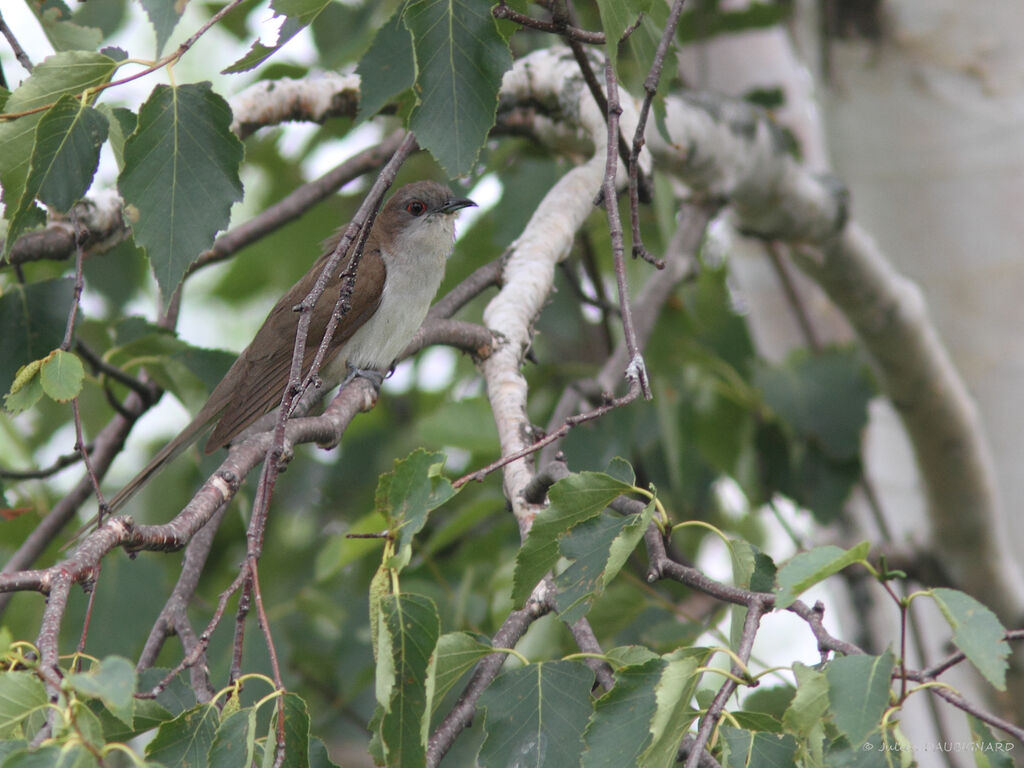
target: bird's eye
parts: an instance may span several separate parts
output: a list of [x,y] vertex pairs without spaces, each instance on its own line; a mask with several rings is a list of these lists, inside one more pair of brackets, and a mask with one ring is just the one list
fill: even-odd
[[406,205],[406,210],[414,216],[420,216],[427,211],[427,207],[421,200],[413,200]]

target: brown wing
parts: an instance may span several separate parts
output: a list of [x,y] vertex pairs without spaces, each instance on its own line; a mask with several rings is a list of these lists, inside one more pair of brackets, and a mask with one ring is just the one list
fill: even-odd
[[[292,309],[310,292],[331,251],[327,251],[274,307],[250,344],[214,390],[205,408],[223,413],[205,447],[206,454],[225,445],[252,423],[279,404],[288,381],[296,331],[300,315]],[[336,357],[342,346],[376,310],[380,303],[386,271],[379,249],[368,244],[358,267],[350,310],[343,316],[329,345],[324,364]],[[322,339],[341,288],[341,275],[347,267],[346,259],[331,277],[324,292],[315,306],[304,352],[303,371],[308,371]]]

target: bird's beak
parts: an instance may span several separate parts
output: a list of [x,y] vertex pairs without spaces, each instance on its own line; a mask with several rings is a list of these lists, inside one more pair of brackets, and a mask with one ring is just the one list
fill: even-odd
[[468,198],[462,197],[456,197],[448,200],[443,203],[440,208],[440,212],[448,214],[456,212],[467,207],[474,207],[478,206],[475,202]]

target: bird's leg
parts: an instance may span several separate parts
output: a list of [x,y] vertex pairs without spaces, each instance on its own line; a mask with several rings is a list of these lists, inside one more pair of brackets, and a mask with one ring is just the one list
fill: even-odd
[[347,373],[342,383],[342,388],[356,377],[361,377],[370,381],[374,386],[378,394],[386,374],[380,371],[372,369],[365,369],[346,364]]

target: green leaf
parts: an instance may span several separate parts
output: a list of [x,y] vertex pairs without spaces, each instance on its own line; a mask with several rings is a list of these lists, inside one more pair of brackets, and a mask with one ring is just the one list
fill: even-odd
[[424,527],[429,513],[446,502],[456,494],[450,481],[440,474],[447,456],[441,452],[428,452],[421,447],[404,459],[394,461],[394,470],[379,477],[375,498],[375,509],[387,519],[389,529],[395,538],[398,563],[405,564],[410,556],[412,539]]
[[792,768],[796,763],[795,757],[797,749],[797,743],[793,736],[789,734],[778,736],[772,733],[745,730],[723,725],[720,731],[728,757],[723,763],[723,768],[743,767],[748,768]]
[[852,564],[865,559],[870,548],[870,542],[863,542],[848,550],[831,545],[819,547],[797,555],[779,569],[777,577],[776,602],[776,609],[786,608],[794,602],[800,594],[816,584]]
[[836,726],[854,748],[860,747],[872,732],[880,727],[882,716],[889,702],[890,680],[894,662],[892,652],[886,651],[882,656],[855,655],[835,658],[829,664],[825,672],[829,688],[829,699]]
[[0,388],[6,389],[13,380],[21,367],[33,361],[40,361],[61,343],[65,332],[68,314],[74,294],[73,278],[56,279],[26,284],[17,283],[6,286],[0,298],[0,327],[3,331],[0,335]]
[[614,687],[596,702],[584,735],[585,750],[582,761],[582,768],[618,768],[629,765],[639,765],[639,758],[651,741],[650,725],[657,707],[655,691],[666,666],[666,660],[657,657],[635,666],[626,666],[616,671]]
[[[284,706],[285,738],[285,755],[281,768],[308,768],[309,762],[310,722],[308,709],[304,700],[296,694],[287,693],[278,699],[268,725],[268,735],[263,746],[263,767],[272,768],[275,762],[277,739],[277,721],[279,708]],[[251,764],[246,763],[245,768]]]
[[987,725],[972,715],[968,715],[967,719],[972,738],[972,743],[977,746],[973,753],[976,768],[1013,768],[1013,761],[1009,753],[1015,746],[1013,742],[1006,739],[997,739]]
[[655,506],[653,500],[641,514],[625,516],[604,513],[575,527],[560,539],[561,554],[575,562],[556,577],[555,583],[559,590],[556,596],[556,606],[563,621],[571,625],[586,615],[596,595],[600,594],[620,570],[642,537],[653,515]]
[[38,375],[44,360],[35,360],[19,368],[8,393],[5,397],[5,407],[12,413],[19,413],[33,406],[44,394]]
[[782,719],[783,726],[789,731],[802,737],[806,737],[818,726],[828,709],[829,703],[829,689],[827,677],[824,673],[797,662],[792,666],[798,685],[796,693],[786,710]]
[[402,594],[387,596],[382,602],[382,627],[390,648],[394,677],[386,712],[380,724],[380,734],[389,766],[420,766],[424,765],[433,690],[436,659],[434,655],[440,633],[440,619],[433,601],[421,595]]
[[681,43],[690,43],[723,34],[730,34],[779,24],[787,15],[789,9],[786,5],[773,2],[752,2],[743,10],[727,11],[718,10],[716,1],[713,12],[699,7],[693,10],[684,10],[677,31],[677,40]]
[[606,37],[605,50],[612,64],[613,68],[617,66],[617,56],[619,44],[626,30],[638,20],[641,14],[646,12],[651,4],[650,0],[597,0],[603,30]]
[[313,21],[330,4],[332,0],[273,0],[271,6],[275,13],[284,16],[275,44],[271,46],[267,46],[256,40],[244,56],[222,72],[222,74],[233,74],[248,71],[259,65],[287,43],[293,37]]
[[346,534],[374,533],[386,529],[386,521],[379,512],[374,511],[354,521],[342,534],[332,535],[317,554],[315,564],[315,576],[318,581],[323,581],[335,575],[348,565],[370,554],[381,550],[382,544],[380,539],[358,538],[347,538]]
[[97,663],[87,673],[74,673],[66,676],[63,685],[85,696],[100,699],[108,710],[131,729],[134,723],[134,694],[136,687],[136,672],[133,664],[123,657],[110,656]]
[[81,391],[84,378],[84,368],[80,359],[73,353],[57,349],[43,363],[40,373],[40,383],[45,393],[52,399],[58,402],[66,402],[78,396]]
[[432,709],[436,711],[446,694],[459,680],[467,672],[475,666],[478,661],[495,651],[489,643],[466,632],[452,632],[440,636],[435,653],[436,667],[434,690],[432,701]]
[[4,737],[30,716],[48,706],[48,698],[43,682],[31,671],[10,671],[0,674],[0,737]]
[[27,188],[28,190],[37,189],[36,196],[47,205],[64,213],[87,192],[98,165],[100,149],[107,136],[107,121],[98,111],[86,106],[73,96],[65,95],[40,120],[36,133],[36,141]]
[[390,20],[378,29],[369,48],[362,57],[356,70],[360,77],[360,99],[358,121],[367,120],[400,94],[412,87],[416,80],[416,64],[413,54],[413,39],[402,18],[404,12],[401,8],[393,14]]
[[136,242],[145,248],[165,302],[169,300],[188,267],[201,253],[212,245],[216,232],[227,225],[232,203],[242,199],[242,186],[237,173],[243,154],[243,146],[230,130],[231,114],[225,99],[213,92],[208,82],[173,87],[158,85],[139,111],[138,126],[124,146],[124,168],[119,177],[119,189],[127,205]]
[[161,725],[152,741],[146,747],[146,756],[148,760],[166,765],[182,765],[203,766],[207,764],[207,756],[215,738],[219,723],[219,711],[216,706],[201,704],[183,712],[171,721]]
[[64,3],[56,3],[44,8],[40,5],[30,6],[37,11],[37,17],[49,42],[56,51],[82,51],[95,50],[101,44],[103,36],[102,29],[73,23],[71,12]]
[[63,746],[49,745],[36,749],[23,749],[12,751],[3,761],[4,768],[78,768],[96,765],[95,759],[83,744],[77,743]]
[[408,6],[405,15],[405,23],[412,34],[418,73],[417,82],[420,99],[410,118],[410,126],[421,146],[427,148],[450,177],[466,174],[470,172],[495,120],[502,74],[512,66],[512,58],[507,43],[498,32],[488,4],[470,0],[422,0]]
[[632,490],[632,486],[603,473],[584,472],[572,475],[555,483],[549,490],[550,506],[537,515],[526,540],[517,554],[513,590],[513,601],[519,604],[525,601],[534,587],[555,564],[559,558],[558,538],[577,525],[597,515],[616,497]]
[[113,108],[106,104],[101,104],[96,107],[107,118],[108,128],[108,134],[110,145],[113,150],[119,171],[123,170],[124,164],[123,152],[125,141],[134,131],[137,125],[137,116],[130,109],[119,107]]
[[641,755],[637,764],[653,768],[674,766],[680,739],[698,714],[689,705],[700,677],[695,671],[707,658],[710,652],[701,648],[689,648],[677,651],[664,657],[667,663],[655,690],[656,710],[650,724],[651,742]]
[[153,27],[156,35],[156,57],[160,58],[164,47],[184,11],[185,4],[178,0],[139,0]]
[[[70,51],[58,53],[45,59],[34,67],[32,72],[10,96],[4,108],[9,113],[17,113],[50,105],[66,94],[79,95],[86,89],[108,82],[117,64],[105,55],[83,51]],[[0,154],[0,185],[3,189],[3,198],[9,220],[20,209],[34,147],[37,127],[44,113],[36,113],[15,120],[0,122],[0,145],[5,149]],[[15,237],[7,237],[4,252],[5,257],[13,245]],[[29,208],[27,200],[23,208]]]
[[800,435],[814,442],[833,460],[853,460],[859,455],[861,433],[867,422],[867,405],[874,393],[862,361],[854,348],[830,348],[814,354],[799,350],[790,355],[784,364],[776,366],[760,365],[755,369],[754,381],[762,391],[766,403]]
[[519,765],[560,767],[578,765],[582,747],[581,735],[591,713],[590,694],[594,679],[593,672],[583,664],[569,661],[554,661],[530,665],[501,674],[480,697],[478,707],[486,711],[485,730],[486,738],[477,757],[482,768],[507,768],[513,755]]
[[[254,760],[256,733],[256,708],[247,708],[236,711],[224,718],[217,729],[209,754],[209,764],[215,766],[251,766]],[[276,726],[276,717],[273,722]]]
[[937,588],[930,592],[953,631],[953,642],[966,656],[971,663],[999,690],[1006,690],[1006,672],[1011,649],[1005,638],[1006,630],[993,612],[974,598],[960,591],[946,588]]

